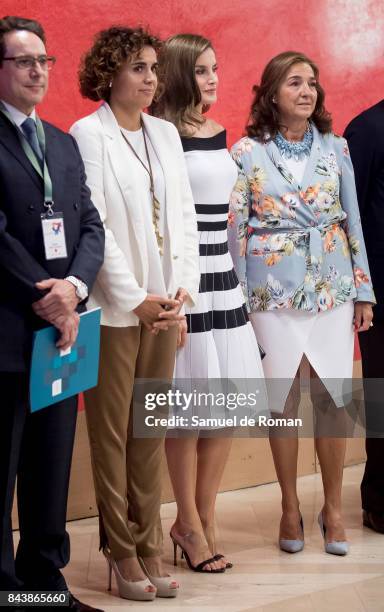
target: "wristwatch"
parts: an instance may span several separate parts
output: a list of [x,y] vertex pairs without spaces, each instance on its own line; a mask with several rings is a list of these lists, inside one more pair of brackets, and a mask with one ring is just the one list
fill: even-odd
[[65,280],[69,282],[74,286],[76,291],[76,295],[79,299],[79,301],[81,301],[85,300],[88,296],[88,288],[86,284],[75,276],[69,276],[64,279]]

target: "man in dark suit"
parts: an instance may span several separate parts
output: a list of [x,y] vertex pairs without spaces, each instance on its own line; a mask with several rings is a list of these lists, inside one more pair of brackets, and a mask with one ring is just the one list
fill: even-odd
[[[47,56],[43,29],[36,21],[16,17],[4,17],[0,22],[0,364],[0,590],[66,591],[67,586],[61,570],[69,561],[69,538],[65,528],[68,487],[77,411],[77,398],[73,397],[36,413],[30,414],[28,395],[30,360],[33,331],[50,323],[59,330],[58,345],[64,349],[72,345],[76,338],[80,312],[103,260],[104,232],[98,213],[90,199],[90,193],[85,184],[84,167],[76,144],[72,137],[38,118],[34,107],[44,98],[48,84],[48,70],[55,60]],[[14,560],[11,518],[16,476],[17,476],[20,543]],[[62,232],[64,225],[65,238],[60,240],[42,236],[46,227]],[[70,607],[75,610],[88,609],[69,593]]]
[[374,290],[377,302],[374,312],[374,325],[369,332],[359,334],[363,371],[367,434],[366,445],[367,459],[364,476],[361,485],[363,516],[364,525],[384,534],[384,361],[383,357],[384,345],[384,99],[382,101],[357,116],[348,126],[345,133],[349,146],[354,169],[362,223]]

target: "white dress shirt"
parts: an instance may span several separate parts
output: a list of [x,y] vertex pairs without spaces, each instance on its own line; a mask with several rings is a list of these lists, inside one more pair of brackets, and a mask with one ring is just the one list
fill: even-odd
[[24,114],[23,112],[3,100],[1,101],[10,115],[12,119],[18,128],[21,129],[22,123],[28,118],[32,118],[36,122],[36,116],[35,107],[29,115]]

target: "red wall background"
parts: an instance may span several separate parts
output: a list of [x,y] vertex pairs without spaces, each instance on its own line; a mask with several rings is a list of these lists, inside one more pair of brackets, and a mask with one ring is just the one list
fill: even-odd
[[49,53],[56,55],[58,61],[51,75],[50,91],[39,112],[43,117],[66,130],[77,119],[93,110],[96,105],[82,99],[78,91],[76,75],[80,56],[89,46],[96,31],[114,24],[148,25],[153,32],[161,37],[184,31],[199,33],[211,38],[217,52],[220,79],[219,100],[211,114],[228,128],[230,145],[240,137],[246,120],[251,97],[251,85],[258,81],[264,65],[273,55],[288,49],[304,51],[318,63],[322,82],[327,94],[327,107],[333,114],[335,131],[341,132],[352,117],[384,96],[384,2],[380,0],[270,0],[135,0],[67,0],[57,3],[50,0],[0,0],[0,15],[13,14],[39,19],[46,29]]
[[341,133],[351,118],[384,97],[384,0],[132,0],[65,0],[61,4],[48,0],[0,0],[0,15],[18,15],[40,20],[46,30],[48,52],[57,57],[57,63],[50,76],[50,90],[39,110],[41,116],[66,130],[76,120],[94,110],[97,105],[81,98],[77,84],[77,72],[80,56],[90,45],[94,34],[101,29],[118,24],[147,26],[162,39],[179,32],[191,32],[201,34],[211,39],[216,50],[220,77],[219,100],[210,113],[227,128],[230,145],[241,136],[248,116],[252,85],[258,81],[263,67],[272,56],[287,49],[306,52],[319,66],[321,82],[326,92],[326,105],[333,115],[335,132]]

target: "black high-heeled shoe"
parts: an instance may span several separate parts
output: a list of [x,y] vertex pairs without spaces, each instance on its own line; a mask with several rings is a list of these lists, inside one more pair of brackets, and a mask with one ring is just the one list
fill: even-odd
[[[210,527],[205,527],[203,526],[204,533],[209,547],[212,552],[216,549],[215,539],[214,528]],[[213,558],[218,561],[225,558],[225,555],[224,555],[220,553],[214,553]],[[229,569],[233,567],[233,563],[226,561],[226,564],[225,569]]]
[[[187,552],[184,548],[174,537],[170,532],[170,537],[173,543],[174,549],[174,565],[177,566],[177,547],[179,546],[181,550],[181,558],[184,557],[190,570],[195,572],[206,573],[221,573],[225,572],[225,568],[215,569],[204,569],[205,565],[212,563],[218,560],[216,557],[212,557],[205,560],[194,566],[191,561]],[[192,533],[182,536],[185,538],[193,534]]]
[[[214,556],[213,558],[218,561],[225,558],[225,555],[219,553],[215,555]],[[227,561],[224,569],[230,569],[234,566],[233,565],[232,563]]]

